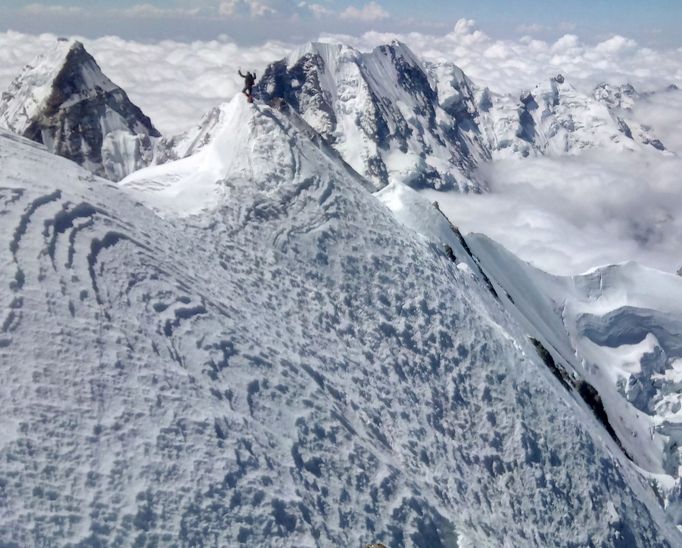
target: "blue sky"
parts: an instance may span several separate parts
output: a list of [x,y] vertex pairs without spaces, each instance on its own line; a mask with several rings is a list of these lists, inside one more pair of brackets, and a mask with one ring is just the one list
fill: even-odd
[[682,47],[682,0],[420,0],[225,0],[4,0],[0,9],[0,30],[15,30],[33,33],[78,34],[93,38],[109,33],[132,39],[152,40],[170,38],[185,40],[214,38],[225,33],[238,42],[257,43],[271,38],[289,41],[301,41],[316,37],[322,32],[358,34],[368,30],[404,32],[412,30],[436,35],[449,31],[459,18],[474,18],[482,30],[497,37],[506,38],[530,34],[543,39],[554,39],[568,32],[577,34],[587,40],[600,40],[617,33],[631,37],[643,44],[659,47]]

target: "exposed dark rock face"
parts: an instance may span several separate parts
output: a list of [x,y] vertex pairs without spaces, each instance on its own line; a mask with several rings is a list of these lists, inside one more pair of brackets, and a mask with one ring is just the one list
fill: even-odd
[[153,139],[161,136],[150,120],[128,97],[125,91],[109,80],[81,43],[60,41],[55,49],[38,58],[22,72],[3,95],[0,104],[0,122],[12,131],[44,145],[51,151],[72,160],[96,174],[114,180],[120,180],[128,174],[150,163],[153,155]]
[[[257,87],[257,93],[265,103],[281,98],[339,151],[347,162],[373,182],[377,189],[385,186],[393,179],[417,188],[424,187],[480,191],[483,185],[475,179],[474,169],[478,161],[489,157],[489,152],[482,143],[475,120],[476,110],[473,91],[456,93],[441,105],[437,87],[427,70],[404,44],[394,42],[367,53],[361,53],[347,46],[314,43],[267,68]],[[465,86],[471,83],[462,75],[459,83]]]
[[584,380],[579,380],[572,377],[561,365],[557,364],[551,354],[540,341],[532,337],[529,337],[538,354],[545,364],[569,393],[573,388],[581,398],[590,408],[597,419],[602,425],[614,441],[623,452],[625,456],[632,460],[612,426],[603,404],[601,397],[595,388],[590,384]]
[[277,98],[281,98],[298,112],[316,111],[321,120],[316,128],[320,134],[333,144],[337,121],[333,108],[331,94],[323,89],[320,83],[320,75],[324,72],[325,64],[320,54],[306,53],[296,63],[289,67],[285,58],[268,66],[264,75],[261,79],[258,88],[263,99],[268,101]]
[[520,98],[520,104],[518,112],[519,116],[519,123],[516,134],[517,137],[529,143],[534,143],[537,137],[536,124],[532,113],[538,110],[539,106],[533,94],[529,92],[524,92]]

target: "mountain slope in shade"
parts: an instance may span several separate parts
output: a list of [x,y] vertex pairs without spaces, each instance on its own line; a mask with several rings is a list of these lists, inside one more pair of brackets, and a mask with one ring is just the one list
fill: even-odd
[[335,148],[350,165],[381,189],[391,181],[399,181],[415,187],[480,191],[486,186],[474,174],[474,167],[489,156],[476,127],[462,123],[440,104],[435,81],[407,46],[397,41],[365,53],[340,44],[311,43],[268,67],[258,83],[257,92],[264,101],[283,100],[298,113]]
[[185,158],[197,153],[205,146],[210,143],[214,136],[214,130],[220,124],[223,109],[219,106],[212,109],[204,115],[199,123],[191,129],[180,134],[167,137],[162,137],[156,144],[154,156],[152,164],[158,165]]
[[59,40],[52,49],[34,60],[11,84],[0,100],[0,125],[18,134],[45,145],[49,150],[74,161],[94,173],[112,180],[118,180],[149,163],[153,155],[153,140],[160,135],[142,111],[130,101],[126,93],[103,74],[96,62],[79,41]]
[[[676,547],[681,540],[645,484],[589,411],[548,372],[517,321],[502,307],[454,230],[429,203],[397,209],[427,226],[428,238],[404,227],[324,141],[314,141],[299,118],[262,106],[249,106],[239,97],[222,109],[225,124],[199,155],[142,171],[122,187],[110,184],[13,136],[0,134],[1,196],[0,295],[3,315],[0,342],[2,425],[0,453],[4,507],[0,517],[0,538],[19,545],[64,544],[141,544],[353,546],[379,540],[390,546],[537,546],[579,544]],[[202,216],[188,216],[183,204],[193,199]]]

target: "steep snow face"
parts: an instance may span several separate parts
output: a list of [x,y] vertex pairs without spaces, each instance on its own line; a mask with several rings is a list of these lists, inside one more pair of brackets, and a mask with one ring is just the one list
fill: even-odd
[[[240,185],[267,191],[285,183],[297,183],[304,184],[312,178],[318,177],[320,172],[354,180],[357,185],[369,187],[369,183],[350,168],[330,146],[296,114],[285,115],[265,106],[247,103],[242,95],[238,95],[229,103],[223,104],[206,117],[204,124],[187,148],[193,152],[178,161],[142,169],[120,182],[124,188],[161,214],[187,216],[210,210],[227,199],[231,186]],[[189,138],[179,143],[190,143]]]
[[623,116],[620,107],[636,96],[628,93],[627,87],[615,94],[608,86],[597,89],[593,97],[580,93],[561,74],[529,91],[524,91],[520,97],[492,94],[487,90],[479,91],[480,117],[481,130],[486,134],[494,156],[499,158],[518,156],[577,154],[586,149],[597,148],[613,151],[637,150],[644,146],[650,145],[660,150],[665,149],[649,130]]
[[311,43],[267,68],[258,85],[258,93],[264,101],[283,100],[295,110],[336,148],[350,165],[380,188],[392,181],[402,182],[414,187],[431,187],[445,190],[480,191],[486,186],[473,175],[473,169],[479,161],[489,158],[476,126],[458,119],[456,100],[449,96],[451,109],[440,107],[435,81],[406,45],[394,41],[369,53],[362,53],[345,45]]
[[518,315],[533,336],[541,341],[560,367],[588,382],[597,389],[614,432],[627,455],[638,465],[664,501],[664,505],[679,526],[682,522],[682,278],[629,263],[601,268],[582,276],[562,277],[548,275],[519,260],[496,243],[481,235],[468,238],[471,248],[486,272],[509,298],[504,301],[511,312]]
[[[15,137],[0,134],[0,262],[2,405],[0,457],[3,497],[0,537],[9,544],[144,544],[352,546],[379,540],[391,546],[514,546],[581,545],[676,546],[681,541],[647,488],[589,412],[545,369],[518,323],[499,305],[454,230],[449,247],[400,225],[323,142],[312,142],[297,118],[265,107],[250,108],[241,99],[224,108],[225,130],[202,153],[209,164],[199,179],[185,160],[146,170],[147,176],[120,188]],[[424,232],[448,236],[448,225],[430,205],[408,203],[403,220],[425,213]],[[190,180],[198,186],[203,216],[181,218],[168,190],[176,186],[180,204],[190,199]],[[163,219],[135,200],[139,197],[165,214]]]
[[125,92],[108,79],[80,42],[59,40],[54,48],[34,60],[12,83],[0,100],[0,125],[18,134],[45,145],[49,150],[74,161],[96,174],[112,180],[120,180],[126,175],[146,165],[151,161],[153,152],[153,139],[160,136],[149,119],[129,99]]
[[486,148],[478,127],[479,109],[485,109],[489,107],[485,102],[478,102],[476,97],[477,89],[475,85],[460,68],[451,63],[427,64],[427,69],[437,83],[438,95],[441,107],[451,116],[455,118],[462,136],[468,140],[472,140],[476,143],[470,148],[481,150]]

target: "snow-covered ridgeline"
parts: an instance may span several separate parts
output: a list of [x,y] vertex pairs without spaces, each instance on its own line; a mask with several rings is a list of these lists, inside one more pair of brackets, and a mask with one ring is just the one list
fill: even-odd
[[[565,277],[549,275],[520,260],[497,243],[482,235],[469,235],[466,239],[468,248],[463,258],[474,271],[482,272],[489,280],[504,307],[536,343],[551,368],[568,390],[574,387],[579,396],[598,416],[604,411],[601,420],[624,454],[632,461],[660,498],[662,504],[678,525],[682,525],[682,490],[681,465],[682,397],[680,390],[682,379],[682,278],[632,263],[604,267],[580,276]],[[420,196],[401,185],[393,185],[377,194],[403,223],[431,239],[452,246],[457,245],[458,238],[453,237],[449,223]],[[589,389],[580,390],[583,382],[596,389],[599,400],[594,400]]]
[[537,85],[534,89],[507,95],[493,94],[487,89],[477,91],[481,132],[486,136],[494,158],[519,157],[550,155],[578,154],[585,149],[599,149],[612,153],[645,150],[650,146],[662,152],[666,148],[652,133],[650,127],[646,127],[634,120],[631,113],[625,113],[618,102],[609,101],[603,92],[610,86],[600,85],[591,96],[581,93],[570,83],[570,79],[560,74]]
[[[389,545],[450,546],[582,544],[677,545],[680,537],[658,506],[654,496],[587,408],[555,379],[526,337],[526,329],[501,306],[459,237],[435,208],[421,201],[418,215],[438,236],[424,237],[401,225],[324,142],[315,143],[299,119],[266,107],[249,108],[239,96],[224,111],[213,142],[188,160],[144,170],[118,188],[16,138],[0,134],[2,231],[0,284],[4,318],[1,342],[3,433],[0,449],[6,506],[0,517],[1,538],[21,544],[53,542],[130,543],[357,545],[379,539]],[[179,217],[186,202],[202,216]]]
[[[494,157],[576,154],[593,147],[614,151],[637,150],[643,147],[665,148],[649,125],[633,116],[632,107],[645,98],[630,86],[600,85],[591,96],[578,93],[567,78],[559,75],[529,91],[499,95],[478,87],[452,63],[423,64],[405,44],[394,42],[364,53],[342,44],[309,43],[267,68],[256,90],[262,100],[272,104],[282,101],[295,110],[340,153],[345,160],[378,188],[400,181],[416,188],[431,187],[442,190],[479,191],[488,189],[476,167]],[[220,109],[212,109],[197,127],[181,135],[160,138],[149,119],[129,100],[125,92],[110,81],[79,42],[64,40],[26,67],[3,95],[0,105],[0,125],[46,145],[50,149],[111,180],[118,180],[144,166],[180,159],[197,152],[210,140]]]
[[472,248],[485,266],[487,272],[510,296],[507,305],[527,323],[528,329],[544,342],[557,361],[598,390],[610,423],[625,452],[641,469],[644,477],[648,478],[671,516],[678,525],[682,525],[682,392],[682,277],[646,268],[633,262],[599,268],[582,276],[562,277],[548,275],[519,260],[490,239],[480,235],[469,239]]
[[[2,268],[0,355],[4,372],[1,465],[10,479],[1,486],[9,502],[0,519],[0,538],[21,544],[67,542],[235,544],[354,545],[379,538],[391,545],[538,545],[577,543],[675,546],[681,541],[669,518],[680,524],[679,438],[680,280],[629,264],[605,268],[582,277],[556,278],[532,269],[483,237],[462,237],[439,211],[398,180],[423,187],[421,164],[399,164],[418,157],[450,171],[458,163],[427,152],[446,136],[472,151],[488,138],[495,154],[573,153],[587,146],[638,147],[617,121],[630,107],[611,92],[586,100],[558,78],[516,103],[510,98],[506,131],[485,129],[484,105],[492,113],[499,98],[478,89],[455,66],[424,66],[400,43],[364,54],[339,46],[312,44],[271,69],[290,106],[247,105],[241,97],[212,111],[196,131],[166,143],[164,164],[134,172],[118,188],[10,134],[0,133]],[[372,150],[396,180],[378,194],[393,215],[368,192],[376,188],[351,167]],[[525,119],[535,132],[518,135]],[[68,108],[88,102],[66,100]]]
[[266,101],[281,97],[298,112],[339,151],[346,161],[380,188],[392,181],[399,181],[415,187],[433,187],[438,189],[483,190],[485,185],[473,175],[476,164],[488,158],[490,154],[482,142],[477,127],[458,123],[457,119],[441,107],[438,101],[437,84],[423,65],[404,43],[394,42],[366,53],[338,44],[310,43],[267,68],[259,83],[259,95]]

